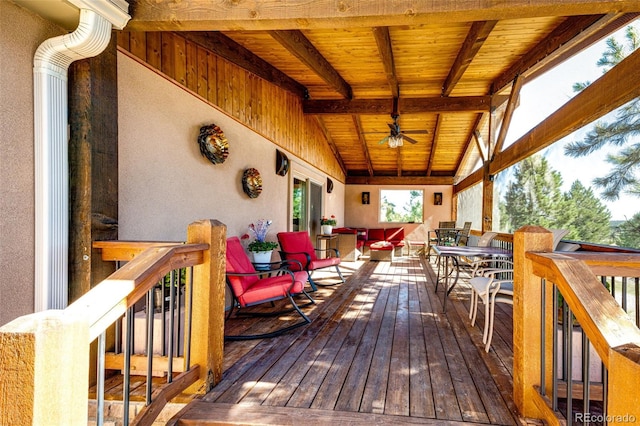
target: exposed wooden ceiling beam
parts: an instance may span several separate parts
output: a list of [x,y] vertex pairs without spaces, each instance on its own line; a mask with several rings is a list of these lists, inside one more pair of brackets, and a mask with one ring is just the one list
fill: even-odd
[[304,99],[308,97],[308,92],[305,86],[302,85],[248,50],[241,45],[224,35],[218,32],[182,32],[176,34],[227,60],[267,81]]
[[[462,167],[467,163],[472,156],[474,147],[475,146],[474,142],[478,143],[479,131],[480,126],[483,120],[483,114],[479,113],[476,118],[471,128],[471,131],[468,137],[466,142],[459,162],[456,168],[456,176],[460,176]],[[479,149],[480,155],[483,159],[484,164],[484,157],[483,153],[481,149]]]
[[449,74],[445,80],[442,91],[442,96],[449,96],[453,89],[464,73],[486,40],[498,21],[475,21],[472,25],[450,70]]
[[312,70],[346,99],[353,99],[352,90],[350,86],[302,33],[301,31],[295,30],[279,30],[275,31],[270,31],[269,34],[295,56]]
[[434,134],[432,139],[430,151],[426,169],[426,176],[431,176],[432,167],[434,159],[434,154],[436,151],[437,144],[438,142],[441,125],[442,115],[438,114],[434,128]]
[[502,150],[513,115],[519,102],[520,91],[525,80],[524,76],[518,75],[514,81],[511,89],[510,96],[505,109],[501,124],[500,129],[493,151],[490,155],[491,160],[496,157],[494,156]]
[[513,82],[516,75],[534,76],[546,71],[584,48],[588,45],[595,42],[602,37],[627,23],[639,14],[634,13],[622,16],[610,14],[606,15],[577,16],[568,18],[565,22],[560,25],[511,67],[494,81],[492,85],[491,93],[498,93]]
[[387,78],[393,98],[397,98],[400,96],[399,89],[399,83],[398,83],[393,55],[393,51],[388,27],[374,27],[373,32],[377,45],[379,53]]
[[481,161],[483,164],[487,159],[487,157],[485,153],[485,149],[484,142],[482,138],[482,136],[479,130],[474,131],[474,137],[478,151],[480,155]]
[[399,0],[392,2],[359,2],[354,5],[333,0],[316,0],[311,3],[307,0],[288,0],[285,8],[281,0],[265,0],[258,2],[229,1],[225,0],[129,0],[132,17],[126,28],[138,31],[183,31],[266,30],[320,28],[344,28],[424,24],[448,22],[461,22],[518,19],[531,17],[605,14],[614,9],[622,13],[638,11],[637,0],[562,0],[520,0],[506,1],[484,0],[421,2],[413,0]]
[[640,75],[637,71],[640,67],[640,50],[636,50],[625,59],[566,103],[546,119],[516,141],[502,152],[497,154],[490,167],[490,174],[494,175],[545,148],[555,142],[632,100],[640,96]]
[[481,167],[475,171],[461,181],[454,185],[453,192],[454,195],[459,193],[483,181],[484,169],[485,168]]
[[454,178],[450,176],[431,177],[425,176],[421,177],[411,176],[404,176],[400,177],[394,176],[373,176],[369,177],[365,176],[347,176],[346,180],[346,184],[363,185],[445,185],[453,185]]
[[366,142],[364,137],[364,133],[360,119],[357,115],[353,115],[352,119],[357,132],[359,142],[361,146],[366,163],[369,176],[373,176],[374,172],[370,156]]
[[[403,98],[399,98],[399,114],[410,113],[430,112],[434,113],[455,112],[482,112],[489,111],[491,107],[491,96],[469,96],[467,97]],[[391,114],[393,110],[393,99],[356,99],[352,100],[304,100],[303,105],[303,113],[308,114]]]
[[[593,30],[589,29],[581,33],[573,40],[566,43],[562,47],[562,52],[558,52],[527,71],[527,77],[529,81],[535,78],[551,69],[605,37],[610,35],[617,30],[628,24],[640,16],[640,13],[628,13],[620,15],[606,15],[592,26]],[[609,22],[610,18],[614,20]]]
[[316,121],[326,139],[328,143],[330,148],[339,164],[340,167],[345,177],[347,173],[347,169],[343,159],[334,141],[326,127],[323,120],[321,116],[315,116]]

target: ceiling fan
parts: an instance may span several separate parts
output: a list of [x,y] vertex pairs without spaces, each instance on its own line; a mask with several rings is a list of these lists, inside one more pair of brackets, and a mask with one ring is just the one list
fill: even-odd
[[390,117],[393,119],[393,123],[387,123],[390,129],[390,134],[379,141],[379,144],[384,144],[386,141],[392,149],[404,145],[404,140],[415,145],[418,141],[406,135],[408,134],[427,134],[428,130],[401,131],[398,121],[399,115],[397,111],[398,98],[394,98],[393,107],[393,111]]

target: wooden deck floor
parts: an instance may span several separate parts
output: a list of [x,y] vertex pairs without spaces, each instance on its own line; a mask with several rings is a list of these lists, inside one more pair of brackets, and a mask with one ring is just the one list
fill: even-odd
[[[393,262],[370,262],[344,263],[343,271],[348,278],[345,284],[321,288],[312,295],[318,303],[305,309],[313,323],[272,339],[226,342],[223,379],[209,394],[191,403],[176,417],[175,424],[321,424],[455,424],[459,422],[503,425],[524,424],[517,416],[512,399],[512,341],[511,306],[501,306],[497,309],[496,324],[492,350],[486,354],[482,342],[483,316],[472,328],[468,319],[469,293],[465,280],[461,280],[449,297],[446,314],[442,312],[443,291],[434,292],[434,272],[429,269],[425,272],[416,256],[397,259]],[[227,323],[228,334],[263,330],[278,320],[254,319],[230,319]]]

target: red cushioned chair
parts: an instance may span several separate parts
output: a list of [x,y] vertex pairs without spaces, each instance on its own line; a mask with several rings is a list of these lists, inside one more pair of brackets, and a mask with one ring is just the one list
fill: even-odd
[[[286,312],[296,311],[302,317],[303,321],[294,324],[269,333],[237,336],[224,336],[228,340],[243,340],[273,337],[311,322],[296,303],[293,296],[303,294],[311,301],[301,306],[303,307],[316,302],[305,292],[304,287],[308,279],[308,273],[302,269],[301,265],[294,261],[272,262],[273,267],[267,271],[263,270],[257,271],[245,251],[238,237],[231,237],[227,239],[226,264],[226,281],[233,297],[233,303],[227,318],[229,318],[234,309],[238,309],[236,315],[240,314],[240,310],[243,308],[288,298],[294,309],[290,310],[258,314],[256,313],[248,315],[265,316],[274,316]],[[296,273],[286,266],[295,263]]]
[[[276,234],[281,248],[280,253],[282,259],[299,261],[303,270],[308,272],[308,278],[313,291],[317,291],[317,285],[311,277],[312,271],[331,267],[335,267],[342,283],[344,283],[344,279],[339,268],[341,261],[339,251],[333,248],[325,249],[316,249],[313,245],[307,231],[299,231],[295,232],[281,232]],[[328,257],[322,258],[318,258],[316,252],[326,253]],[[290,266],[295,269],[295,264]],[[336,282],[328,285],[338,284]]]

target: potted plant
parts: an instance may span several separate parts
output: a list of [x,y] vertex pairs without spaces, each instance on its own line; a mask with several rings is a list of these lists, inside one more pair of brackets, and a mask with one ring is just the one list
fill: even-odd
[[331,215],[328,219],[324,215],[321,219],[321,233],[324,235],[328,235],[332,234],[333,228],[337,223],[337,219],[336,221],[335,215]]
[[[254,263],[259,264],[268,264],[271,260],[272,251],[278,247],[278,242],[266,241],[266,237],[268,229],[272,222],[273,221],[261,219],[250,225],[249,230],[254,236],[254,240],[248,244],[247,248],[252,254]],[[262,265],[267,267],[269,265]]]

